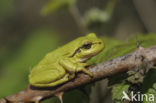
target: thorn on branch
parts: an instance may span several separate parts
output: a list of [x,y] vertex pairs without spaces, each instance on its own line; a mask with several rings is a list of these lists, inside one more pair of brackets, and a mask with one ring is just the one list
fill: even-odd
[[39,103],[42,98],[42,96],[38,96],[34,98],[35,103]]
[[59,99],[61,103],[63,103],[63,96],[64,92],[60,92],[55,94]]
[[137,48],[141,47],[140,46],[140,44],[138,39],[138,35],[136,35],[136,38]]

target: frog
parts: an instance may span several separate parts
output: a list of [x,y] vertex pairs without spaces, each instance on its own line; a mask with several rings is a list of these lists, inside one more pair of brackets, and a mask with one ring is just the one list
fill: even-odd
[[37,65],[32,68],[28,77],[29,83],[31,86],[40,87],[54,87],[58,85],[60,85],[69,81],[74,78],[80,72],[82,72],[91,77],[93,77],[94,76],[92,72],[89,71],[86,67],[90,65],[87,62],[87,60],[101,52],[104,48],[104,44],[102,40],[101,39],[97,37],[95,33],[89,33],[88,35],[82,36],[68,43],[63,46],[59,47],[56,49],[46,54],[43,58]]

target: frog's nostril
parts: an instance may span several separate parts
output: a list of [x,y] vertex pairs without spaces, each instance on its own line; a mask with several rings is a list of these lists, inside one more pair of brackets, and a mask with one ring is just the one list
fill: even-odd
[[101,44],[101,42],[98,43]]

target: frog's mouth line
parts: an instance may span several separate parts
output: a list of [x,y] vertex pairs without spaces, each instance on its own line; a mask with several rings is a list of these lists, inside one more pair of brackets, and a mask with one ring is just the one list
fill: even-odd
[[80,59],[79,62],[82,63],[83,63],[89,59],[87,58],[82,58],[84,59]]
[[69,57],[73,57],[79,52],[80,48],[79,46],[79,48],[75,50],[75,52]]
[[101,50],[97,52],[91,53],[90,56],[86,56],[85,58],[81,58],[79,61],[80,63],[84,63],[85,62],[89,59],[102,51],[104,49]]

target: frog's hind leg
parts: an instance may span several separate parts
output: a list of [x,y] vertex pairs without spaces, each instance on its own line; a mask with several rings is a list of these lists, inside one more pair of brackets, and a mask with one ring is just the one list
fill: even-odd
[[68,74],[63,75],[65,76],[61,78],[61,79],[51,83],[45,84],[38,84],[38,86],[43,87],[51,87],[56,86],[60,84],[64,83],[73,78],[74,76],[67,73]]
[[74,78],[75,76],[75,74],[71,74],[67,73],[63,78],[54,82],[49,84],[50,86],[57,85],[64,83]]
[[64,77],[59,80],[56,81],[52,83],[47,84],[48,87],[53,86],[55,86],[66,82],[74,78],[75,76],[75,74],[72,74],[72,75],[68,73],[64,76]]
[[65,76],[59,80],[56,81],[48,84],[48,86],[53,86],[61,84],[69,80],[69,74],[65,74]]

